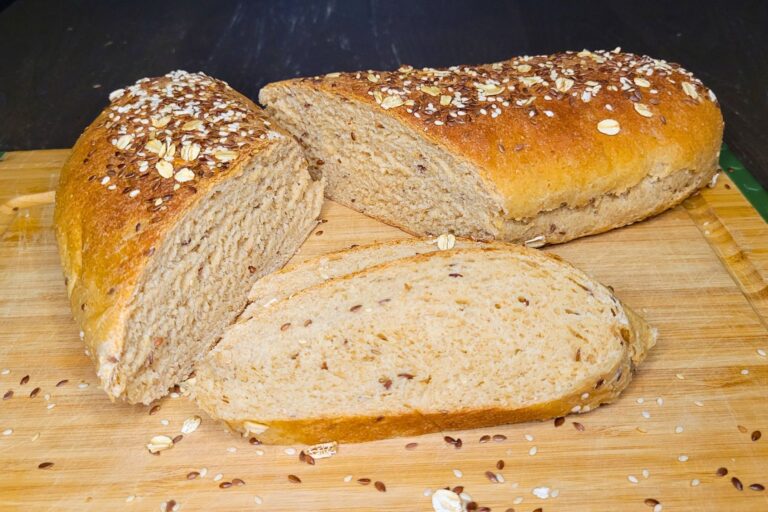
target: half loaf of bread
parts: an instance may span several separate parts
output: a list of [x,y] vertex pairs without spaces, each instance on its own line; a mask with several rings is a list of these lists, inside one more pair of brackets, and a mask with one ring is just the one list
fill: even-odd
[[441,69],[402,67],[396,71],[338,73],[272,83],[261,90],[260,99],[270,114],[299,139],[309,159],[311,174],[327,178],[326,194],[330,199],[415,234],[432,235],[446,233],[475,238],[537,243],[556,243],[626,225],[672,207],[711,180],[717,169],[724,123],[714,94],[688,72],[675,64],[616,50],[519,57],[492,64]]
[[[515,245],[438,251],[392,260],[306,288],[265,308],[255,309],[227,330],[220,343],[198,365],[196,376],[190,383],[197,403],[213,417],[223,420],[233,428],[266,443],[360,442],[381,438],[544,419],[590,410],[614,400],[630,381],[635,368],[655,342],[655,332],[617,300],[608,289],[556,257]],[[386,245],[366,251],[391,252]]]
[[177,71],[160,78],[139,80],[135,85],[111,93],[111,103],[81,136],[61,173],[55,212],[55,226],[71,307],[103,386],[110,397],[146,403],[161,396],[191,373],[195,362],[212,347],[226,326],[232,323],[245,305],[247,293],[256,279],[281,267],[293,254],[315,224],[322,202],[322,182],[311,179],[303,153],[293,138],[273,126],[260,109],[224,83],[204,75]]

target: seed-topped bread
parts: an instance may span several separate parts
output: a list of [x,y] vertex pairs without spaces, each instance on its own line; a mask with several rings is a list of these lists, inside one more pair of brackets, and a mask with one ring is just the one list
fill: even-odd
[[148,403],[191,374],[195,361],[205,354],[244,307],[247,294],[255,279],[281,267],[292,255],[315,224],[322,202],[322,183],[310,177],[304,157],[294,139],[274,127],[259,108],[224,83],[204,75],[178,71],[159,78],[138,80],[135,85],[111,93],[111,103],[82,134],[61,173],[55,212],[55,227],[72,309],[103,386],[110,397]]
[[213,417],[266,443],[360,442],[387,437],[545,419],[576,412],[586,412],[615,399],[628,384],[636,366],[655,342],[655,333],[601,285],[557,257],[516,245],[431,252],[387,262],[307,288],[266,308],[258,309],[227,330],[218,346],[204,358],[190,384],[198,404]]
[[616,50],[519,57],[489,65],[415,69],[406,65],[395,71],[365,71],[289,80],[270,84],[260,91],[260,99],[271,115],[296,136],[308,155],[311,173],[327,178],[326,195],[335,201],[416,234],[433,235],[447,232],[475,238],[555,243],[629,224],[675,205],[711,180],[717,168],[724,123],[714,94],[688,72],[676,64]]

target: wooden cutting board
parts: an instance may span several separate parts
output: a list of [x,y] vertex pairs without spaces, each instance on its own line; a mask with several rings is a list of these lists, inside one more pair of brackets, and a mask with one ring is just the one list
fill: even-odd
[[[461,485],[479,504],[495,511],[651,511],[645,500],[657,499],[666,511],[768,511],[768,491],[752,490],[751,485],[768,483],[768,228],[727,177],[676,209],[632,227],[550,248],[616,290],[618,296],[660,330],[659,342],[619,402],[581,416],[571,416],[558,428],[551,421],[449,433],[464,442],[460,450],[445,442],[442,434],[339,447],[338,455],[311,465],[298,461],[300,447],[253,446],[204,416],[200,428],[157,457],[144,447],[155,434],[178,435],[185,419],[201,413],[184,397],[163,399],[154,415],[148,407],[111,403],[100,390],[69,313],[51,225],[56,176],[68,150],[8,153],[0,164],[0,393],[14,392],[0,403],[0,510],[165,510],[170,499],[182,510],[432,511],[429,491]],[[295,259],[359,244],[408,236],[399,231],[328,201],[322,213],[323,219]],[[536,497],[532,489],[549,487],[549,499]],[[245,484],[222,489],[219,484],[240,478]],[[492,483],[485,472],[500,473],[504,482]],[[488,443],[479,442],[483,435],[498,436]],[[375,481],[384,482],[387,491],[376,490]],[[715,474],[720,467],[728,468],[727,477]],[[299,476],[301,483],[290,483],[288,475]],[[189,481],[189,472],[207,473]],[[744,490],[731,483],[737,476]]]

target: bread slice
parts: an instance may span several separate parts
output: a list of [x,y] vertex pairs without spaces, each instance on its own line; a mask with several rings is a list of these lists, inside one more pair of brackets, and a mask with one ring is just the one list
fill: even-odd
[[357,272],[369,267],[398,259],[439,250],[479,247],[492,247],[498,245],[463,239],[457,239],[446,235],[434,239],[410,238],[355,247],[315,257],[287,267],[266,276],[255,283],[248,296],[249,305],[238,321],[244,321],[256,314],[259,309],[266,308],[306,288],[319,284],[326,280]]
[[601,285],[557,257],[523,247],[507,246],[431,252],[384,263],[304,289],[230,327],[217,347],[204,358],[190,384],[197,403],[212,416],[265,443],[359,442],[389,437],[545,419],[576,412],[585,412],[616,399],[655,341],[655,333]]
[[261,90],[259,98],[269,113],[298,138],[308,156],[311,174],[327,178],[326,197],[419,236],[449,233],[466,237],[521,242],[535,239],[545,243],[556,243],[626,225],[667,209],[709,182],[717,169],[724,122],[713,93],[678,65],[630,53],[581,51],[512,59],[492,64],[441,69],[402,67],[395,71],[339,73],[272,83]]
[[322,182],[311,179],[303,153],[294,139],[271,124],[259,108],[225,84],[204,75],[178,71],[155,79],[142,79],[129,88],[112,93],[110,105],[81,136],[61,173],[55,212],[55,226],[71,307],[103,386],[110,397],[145,403],[165,395],[169,387],[188,377],[198,359],[207,352],[245,306],[248,291],[258,278],[281,267],[293,254],[315,224],[322,204]]

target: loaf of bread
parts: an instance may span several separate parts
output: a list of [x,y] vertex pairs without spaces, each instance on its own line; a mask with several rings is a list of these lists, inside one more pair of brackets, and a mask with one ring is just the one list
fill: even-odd
[[[556,257],[520,246],[502,245],[429,252],[386,262],[318,283],[264,308],[257,309],[227,330],[219,344],[198,364],[195,378],[188,381],[197,403],[213,417],[265,443],[359,442],[389,437],[545,419],[573,413],[583,413],[614,400],[630,381],[636,366],[655,342],[655,331],[621,304],[608,289]],[[376,249],[366,249],[372,260]]]
[[643,56],[616,51],[568,52],[546,56],[520,57],[494,64],[437,69],[404,67],[390,72],[365,71],[289,80],[268,85],[259,94],[269,113],[297,138],[308,155],[311,173],[327,179],[326,195],[333,200],[417,235],[448,233],[475,238],[537,243],[556,243],[626,225],[670,208],[710,181],[716,171],[724,124],[714,94],[680,66]]
[[178,71],[159,78],[141,80],[110,95],[111,103],[82,134],[62,171],[56,200],[55,226],[71,307],[103,386],[110,397],[148,404],[193,372],[194,363],[214,345],[223,330],[241,312],[252,284],[261,276],[282,267],[316,224],[322,201],[323,183],[310,177],[302,151],[292,137],[274,127],[259,108],[224,83],[204,75]]

